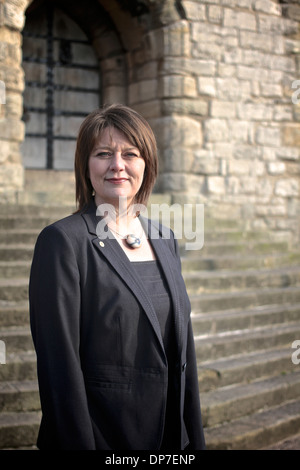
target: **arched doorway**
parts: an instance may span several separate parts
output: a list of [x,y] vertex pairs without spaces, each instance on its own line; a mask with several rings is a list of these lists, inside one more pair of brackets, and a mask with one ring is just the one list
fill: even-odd
[[24,109],[23,119],[26,126],[25,140],[22,146],[23,161],[25,168],[65,170],[73,169],[76,136],[81,122],[86,115],[101,104],[100,91],[100,77],[99,62],[87,37],[78,25],[66,14],[49,1],[35,0],[27,10],[25,27],[23,31],[23,66],[25,74]]

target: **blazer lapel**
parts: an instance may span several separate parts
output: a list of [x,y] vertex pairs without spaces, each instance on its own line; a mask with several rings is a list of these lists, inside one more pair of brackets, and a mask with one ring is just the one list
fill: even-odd
[[109,262],[118,274],[137,298],[144,310],[152,326],[165,355],[163,342],[159,323],[149,295],[143,285],[138,280],[128,258],[115,238],[109,238],[104,230],[104,225],[102,222],[102,217],[96,215],[96,206],[93,202],[89,207],[87,211],[81,214],[87,225],[89,232],[95,235],[95,238],[91,241],[96,248]]

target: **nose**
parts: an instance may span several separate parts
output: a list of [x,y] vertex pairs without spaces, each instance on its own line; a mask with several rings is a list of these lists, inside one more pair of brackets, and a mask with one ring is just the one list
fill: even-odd
[[124,161],[120,152],[115,152],[112,157],[111,159],[110,166],[110,170],[113,171],[118,172],[124,170]]

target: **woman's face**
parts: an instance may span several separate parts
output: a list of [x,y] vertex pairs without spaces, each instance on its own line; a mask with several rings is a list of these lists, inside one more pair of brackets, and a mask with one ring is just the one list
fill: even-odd
[[95,201],[97,206],[104,203],[108,203],[113,205],[117,208],[119,205],[120,197],[127,198],[127,207],[132,203],[135,196],[142,185],[145,167],[145,162],[138,149],[132,145],[126,136],[114,127],[110,127],[105,129],[97,141],[90,155],[88,165],[89,177],[95,192]]

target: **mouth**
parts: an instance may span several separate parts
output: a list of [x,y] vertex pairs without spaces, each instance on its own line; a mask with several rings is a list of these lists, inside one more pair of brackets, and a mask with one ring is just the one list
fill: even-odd
[[106,181],[110,183],[118,185],[119,184],[121,184],[128,181],[128,179],[126,178],[107,178]]

